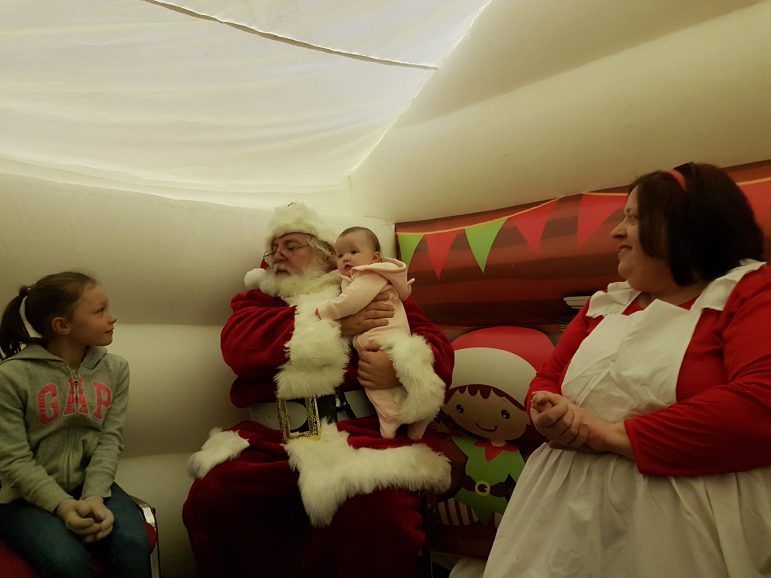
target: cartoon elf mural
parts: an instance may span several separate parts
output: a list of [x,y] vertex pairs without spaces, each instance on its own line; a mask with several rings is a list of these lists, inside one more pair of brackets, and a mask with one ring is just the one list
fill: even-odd
[[531,329],[516,327],[495,327],[473,331],[457,338],[452,344],[456,352],[453,380],[443,411],[453,422],[451,440],[465,457],[464,471],[454,486],[459,488],[454,495],[437,505],[442,522],[447,525],[471,524],[477,521],[485,526],[492,522],[497,526],[525,462],[522,447],[516,442],[524,439],[529,422],[523,403],[530,382],[553,349],[553,345],[544,334]]

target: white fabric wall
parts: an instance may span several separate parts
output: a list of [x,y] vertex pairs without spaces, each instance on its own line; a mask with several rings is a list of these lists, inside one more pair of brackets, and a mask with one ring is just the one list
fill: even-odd
[[[22,283],[31,283],[46,274],[67,269],[82,269],[91,272],[105,285],[119,323],[219,325],[228,317],[230,296],[243,289],[244,273],[260,264],[270,211],[232,207],[194,201],[180,201],[148,195],[65,185],[28,178],[18,177],[0,181],[0,256],[3,273],[0,277],[0,298],[6,303]],[[327,219],[338,231],[353,224],[371,227],[378,235],[388,256],[394,254],[393,225],[380,220],[336,216],[331,206]]]
[[219,326],[123,324],[117,328],[111,351],[129,360],[131,369],[130,403],[125,432],[126,447],[119,467],[118,482],[131,493],[154,505],[157,509],[163,575],[182,578],[194,575],[194,562],[181,517],[181,509],[192,479],[187,473],[186,464],[188,456],[200,447],[212,427],[225,427],[246,418],[245,412],[230,405],[228,401],[229,386],[234,376],[222,360],[219,351]]
[[[531,0],[524,2],[494,2],[407,112],[352,175],[354,213],[373,214],[398,222],[470,213],[542,200],[548,198],[623,185],[646,172],[695,160],[728,166],[771,159],[771,116],[767,99],[771,89],[771,0],[766,1],[621,49],[594,55],[591,60],[566,70],[557,66],[575,43],[587,58],[592,54],[577,38],[592,46],[605,31],[593,27],[595,22],[610,24],[582,3],[564,3],[568,12],[559,19],[565,33],[541,52],[539,41],[550,33],[557,3]],[[689,3],[606,2],[609,12],[617,6],[637,4],[655,22],[669,23],[669,10],[678,11],[681,22]],[[627,26],[610,30],[611,38],[627,32],[633,40],[645,32],[629,21]],[[543,66],[510,64],[522,74],[514,75],[505,70],[509,57],[514,62],[520,57]],[[508,28],[500,26],[507,13],[522,9],[526,12]],[[512,47],[511,54],[500,55],[493,48],[502,42]],[[707,9],[727,2],[701,2]],[[537,38],[530,35],[532,26],[545,35]],[[522,44],[502,37],[523,38]],[[473,80],[485,81],[482,89]],[[420,203],[405,202],[419,197]]]

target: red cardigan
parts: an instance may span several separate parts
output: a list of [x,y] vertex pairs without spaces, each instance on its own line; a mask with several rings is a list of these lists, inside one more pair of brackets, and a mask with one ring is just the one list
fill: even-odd
[[[771,268],[765,266],[743,277],[735,288],[722,311],[704,309],[681,364],[676,390],[677,403],[647,415],[628,419],[624,422],[640,472],[648,475],[687,476],[735,472],[771,466]],[[545,390],[561,394],[561,385],[570,361],[583,340],[603,318],[586,318],[587,304],[565,330],[552,357],[532,382],[528,394],[528,403],[534,391]],[[624,313],[628,315],[640,309],[635,301]]]

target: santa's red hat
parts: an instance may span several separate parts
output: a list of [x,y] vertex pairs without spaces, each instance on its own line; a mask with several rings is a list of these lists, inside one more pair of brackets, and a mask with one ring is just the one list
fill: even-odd
[[536,373],[551,356],[554,346],[546,335],[534,329],[510,326],[498,326],[471,331],[456,338],[452,344],[455,351],[455,365],[451,388],[472,384],[488,385],[502,391],[523,404],[529,385]]

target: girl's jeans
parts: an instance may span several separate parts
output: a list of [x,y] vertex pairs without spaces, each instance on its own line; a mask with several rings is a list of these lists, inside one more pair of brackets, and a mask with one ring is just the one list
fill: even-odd
[[[108,576],[116,578],[150,578],[149,543],[142,516],[135,503],[115,482],[111,488],[111,497],[105,499],[105,504],[115,516],[112,532],[100,541],[87,546],[74,534],[67,530],[62,520],[55,515],[20,499],[7,504],[0,504],[0,537],[39,572],[42,578],[52,577],[61,578],[90,578],[90,559],[93,554],[105,561],[109,569]],[[70,493],[75,498],[79,497],[81,487]]]

